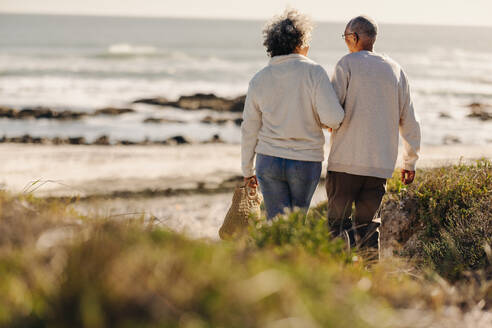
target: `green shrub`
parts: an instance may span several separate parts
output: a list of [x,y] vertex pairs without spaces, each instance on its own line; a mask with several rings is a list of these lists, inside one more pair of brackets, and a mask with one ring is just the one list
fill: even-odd
[[420,234],[420,242],[415,249],[410,249],[410,255],[417,256],[430,265],[440,274],[453,281],[464,277],[466,271],[473,270],[482,270],[491,271],[491,264],[488,260],[483,247],[492,243],[492,164],[488,161],[482,160],[472,164],[462,164],[434,169],[419,170],[414,184],[407,188],[402,186],[396,174],[388,183],[388,197],[395,201],[411,204],[415,203],[417,207],[413,221],[415,226],[422,226],[424,230]]
[[[492,306],[492,283],[482,283],[475,289],[468,289],[461,296],[444,281],[432,272],[418,271],[410,264],[395,260],[383,261],[368,268],[356,254],[346,252],[341,241],[331,239],[326,222],[326,205],[321,205],[306,214],[295,212],[258,227],[251,227],[249,238],[235,243],[206,240],[193,240],[137,217],[129,220],[119,220],[82,216],[70,210],[62,203],[0,193],[0,327],[330,327],[377,327],[392,326],[389,322],[399,308],[425,307],[439,310],[443,305],[486,300],[486,307]],[[491,242],[491,164],[481,160],[475,164],[419,171],[415,184],[409,187],[402,186],[396,178],[389,181],[386,201],[416,205],[414,222],[419,225],[420,244],[411,251],[417,260],[432,267],[441,275],[453,280],[464,277],[469,270],[491,270],[483,244]]]
[[[138,218],[123,221],[75,216],[62,204],[51,204],[41,201],[0,195],[0,230],[11,232],[7,239],[5,235],[0,243],[0,327],[275,327],[293,326],[298,327],[372,327],[374,322],[365,320],[361,309],[372,309],[374,320],[386,318],[386,306],[372,296],[367,288],[361,289],[356,284],[367,273],[355,264],[350,270],[335,258],[312,255],[315,253],[341,253],[337,246],[332,246],[324,240],[317,249],[308,245],[308,234],[296,245],[308,247],[296,247],[294,238],[276,248],[268,242],[257,248],[254,241],[241,244],[203,240],[191,240],[184,236],[150,224]],[[39,243],[48,234],[53,235],[71,226],[73,233],[51,243]],[[264,228],[257,236],[270,240]],[[19,228],[11,229],[10,224],[18,224]],[[316,228],[320,234],[324,234],[321,228]]]
[[345,262],[350,262],[352,258],[352,254],[346,252],[344,243],[339,239],[333,239],[327,226],[327,219],[321,208],[315,208],[307,215],[300,211],[289,213],[282,217],[277,217],[270,222],[262,225],[258,228],[251,229],[250,236],[258,248],[265,248],[290,249],[301,248],[313,255],[334,257]]

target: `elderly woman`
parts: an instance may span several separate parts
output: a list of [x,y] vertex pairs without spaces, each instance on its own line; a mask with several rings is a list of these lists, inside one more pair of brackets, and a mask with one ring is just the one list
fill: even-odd
[[[287,10],[282,16],[274,18],[264,29],[264,45],[271,58],[267,66],[257,73],[250,81],[243,114],[242,133],[242,169],[246,185],[257,188],[258,183],[263,194],[268,220],[288,209],[298,208],[307,210],[319,181],[324,155],[325,138],[321,127],[337,129],[344,118],[344,113],[325,70],[318,64],[307,57],[312,28],[312,24],[308,18],[294,10]],[[256,176],[253,165],[256,153]]]

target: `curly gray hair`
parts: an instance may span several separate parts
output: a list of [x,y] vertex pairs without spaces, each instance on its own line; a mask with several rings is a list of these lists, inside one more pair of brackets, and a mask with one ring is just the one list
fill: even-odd
[[276,16],[270,21],[266,25],[263,31],[264,39],[264,45],[270,57],[292,54],[298,47],[302,48],[308,46],[311,39],[311,33],[313,28],[313,24],[310,18],[294,9],[286,9],[282,15]]

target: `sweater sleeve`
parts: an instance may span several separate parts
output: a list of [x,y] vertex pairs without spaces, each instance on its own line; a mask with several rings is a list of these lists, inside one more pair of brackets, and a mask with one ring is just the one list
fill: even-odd
[[254,170],[253,166],[255,154],[255,150],[258,140],[258,134],[262,124],[262,115],[256,102],[255,102],[252,85],[250,82],[243,112],[243,121],[241,127],[241,154],[242,172],[244,177],[250,177],[254,175]]
[[337,63],[332,79],[332,82],[334,90],[338,98],[340,104],[344,107],[345,103],[350,76],[350,72],[342,57],[342,59]]
[[317,111],[321,124],[322,124],[331,128],[336,129],[339,127],[343,120],[345,114],[343,109],[340,104],[329,78],[325,70],[320,67],[321,71],[321,76],[315,89],[314,100],[315,107]]
[[399,90],[400,117],[399,128],[400,134],[402,138],[404,148],[403,155],[403,168],[406,170],[415,171],[417,161],[419,157],[418,154],[420,150],[421,134],[420,125],[416,118],[410,92],[410,88],[406,74],[402,70],[401,75]]

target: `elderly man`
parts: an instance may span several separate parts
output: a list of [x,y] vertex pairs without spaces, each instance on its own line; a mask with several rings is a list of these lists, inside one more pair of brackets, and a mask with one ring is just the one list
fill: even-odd
[[[385,191],[386,179],[392,177],[398,152],[399,134],[401,135],[404,149],[401,179],[404,184],[412,183],[415,176],[415,168],[420,146],[420,127],[415,117],[407,76],[400,66],[388,56],[376,53],[373,49],[378,32],[378,27],[375,21],[365,16],[360,16],[351,20],[347,25],[343,37],[350,52],[339,61],[336,67],[332,81],[336,93],[345,111],[345,118],[340,128],[333,131],[329,158],[326,185],[328,200],[328,219],[335,235],[340,235],[361,247],[374,250],[378,248],[379,238],[378,224],[375,218]],[[355,211],[352,222],[349,218],[355,201]]]

